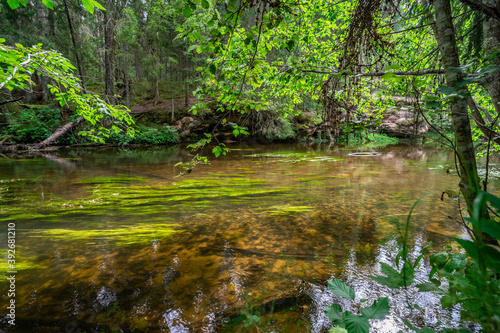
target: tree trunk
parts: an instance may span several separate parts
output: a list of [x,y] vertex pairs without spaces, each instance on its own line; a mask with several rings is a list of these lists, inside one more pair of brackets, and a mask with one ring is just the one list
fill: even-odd
[[43,141],[39,143],[30,146],[34,149],[40,149],[51,144],[64,135],[70,130],[75,127],[79,124],[84,120],[83,116],[79,116],[75,121],[70,122],[58,129],[49,137]]
[[76,38],[76,36],[73,27],[68,7],[67,0],[63,0],[66,15],[70,32],[72,43],[74,48],[73,52],[75,56],[77,66],[79,75],[83,86],[84,86],[84,81],[82,68],[79,56],[79,51],[77,47]]
[[129,57],[128,49],[128,45],[125,45],[125,54],[123,64],[124,80],[125,86],[126,102],[126,106],[130,108],[130,87],[129,66],[129,61],[128,57]]
[[49,10],[48,13],[48,32],[50,37],[55,37],[55,21],[54,14],[52,10]]
[[110,0],[106,1],[106,11],[103,11],[104,36],[105,48],[104,62],[105,72],[105,93],[108,100],[110,104],[116,104],[115,101],[114,83],[113,76],[113,68],[112,45],[112,21],[110,16]]
[[36,14],[38,26],[40,33],[40,35],[45,37],[47,33],[47,17],[46,12],[47,8],[43,5],[42,6],[42,1],[39,1],[36,6]]
[[[480,188],[477,172],[477,168],[469,118],[467,100],[456,97],[451,100],[451,115],[454,133],[455,133],[455,149],[459,166],[459,171],[460,181],[459,186],[464,197],[470,214],[473,202]],[[463,79],[463,74],[452,69],[460,67],[460,63],[456,43],[454,26],[453,26],[450,0],[435,0],[433,4],[436,20],[436,37],[445,70],[445,74],[447,86],[452,87],[457,91],[461,89],[467,89],[457,87],[456,83]],[[480,215],[487,216],[486,208]]]
[[152,90],[154,101],[154,105],[158,105],[160,98],[159,91],[159,87],[158,83],[159,79],[159,68],[158,49],[156,37],[152,37],[154,38],[153,50],[154,68],[154,76],[153,81]]
[[140,82],[141,76],[141,68],[140,63],[139,52],[138,50],[134,50],[134,56],[135,74],[135,78],[136,82]]
[[[500,44],[500,21],[493,18],[487,18],[484,22],[483,27],[485,43],[484,47],[486,56],[490,56],[496,51],[497,51]],[[487,88],[497,114],[500,114],[500,69],[499,69],[488,74],[486,78]],[[500,12],[500,1],[496,0],[489,0],[485,3]],[[497,57],[493,65],[500,66],[500,58]]]

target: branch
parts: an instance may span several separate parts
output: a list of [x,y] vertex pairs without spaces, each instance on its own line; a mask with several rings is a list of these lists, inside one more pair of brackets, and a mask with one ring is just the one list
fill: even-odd
[[20,63],[18,67],[14,67],[12,74],[7,78],[4,82],[0,83],[0,89],[2,89],[9,81],[13,79],[15,75],[19,68],[19,67],[23,67],[30,63],[31,61],[31,54],[28,54],[27,60],[21,63]]
[[408,71],[386,72],[362,73],[352,73],[346,72],[344,73],[315,70],[305,70],[305,69],[301,72],[312,73],[323,74],[336,75],[349,76],[372,77],[380,77],[388,73],[396,75],[407,76],[413,76],[432,75],[445,74],[445,69],[429,69],[413,71]]
[[479,111],[478,105],[476,103],[472,98],[473,97],[469,97],[468,100],[468,104],[470,111],[471,109],[472,117],[476,123],[483,134],[496,144],[500,145],[500,134],[493,130],[492,127],[488,127],[486,124]]
[[25,98],[25,96],[24,96],[14,99],[4,101],[0,102],[0,106],[3,105],[10,103],[16,102],[21,100]]
[[486,4],[479,0],[459,0],[459,1],[472,9],[472,10],[481,12],[481,13],[490,18],[492,18],[498,21],[500,21],[500,11],[496,8],[493,6]]

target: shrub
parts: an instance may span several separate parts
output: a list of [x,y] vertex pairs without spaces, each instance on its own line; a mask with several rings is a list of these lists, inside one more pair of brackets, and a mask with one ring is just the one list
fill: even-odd
[[7,126],[7,135],[10,135],[15,142],[26,143],[34,143],[45,139],[51,135],[60,125],[61,121],[61,110],[47,106],[45,106],[40,108],[34,109],[33,108],[21,110],[16,114],[10,114],[13,120],[12,124]]
[[121,145],[134,144],[158,144],[178,143],[179,137],[176,129],[172,127],[168,126],[158,127],[154,127],[138,126],[136,129],[136,133],[134,137],[131,137],[123,133],[113,134],[109,136],[108,142]]

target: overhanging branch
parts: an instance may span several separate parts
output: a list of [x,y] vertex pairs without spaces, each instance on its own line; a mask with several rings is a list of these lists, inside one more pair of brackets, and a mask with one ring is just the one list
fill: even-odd
[[303,69],[302,72],[307,73],[325,74],[339,76],[339,75],[344,76],[348,76],[371,77],[380,77],[386,74],[392,74],[400,76],[412,76],[433,75],[437,75],[446,73],[444,69],[429,69],[413,71],[407,71],[385,72],[361,73],[356,73],[344,72],[342,73],[330,71],[324,71],[313,69]]

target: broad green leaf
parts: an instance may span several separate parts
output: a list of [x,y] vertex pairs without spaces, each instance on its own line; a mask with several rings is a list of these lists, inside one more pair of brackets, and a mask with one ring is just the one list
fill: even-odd
[[93,14],[95,7],[94,9],[94,5],[92,1],[93,0],[82,0],[82,4],[83,3],[85,9],[92,14]]
[[93,5],[99,9],[103,11],[107,11],[106,10],[101,4],[96,1],[93,1]]
[[10,8],[14,10],[15,9],[17,9],[20,5],[20,1],[18,0],[7,0],[7,2]]
[[207,0],[202,0],[201,3],[203,7],[203,8],[208,9],[210,8],[210,6]]
[[382,273],[386,275],[387,276],[370,276],[370,278],[379,283],[387,286],[390,288],[396,289],[405,285],[402,277],[401,274],[389,265],[385,263],[381,263],[381,267]]
[[190,6],[185,6],[182,13],[185,18],[189,18],[191,16],[192,10]]
[[441,93],[445,95],[449,95],[455,92],[455,89],[452,87],[447,86],[443,85],[436,89]]
[[500,223],[490,220],[485,219],[481,219],[481,225],[480,229],[484,232],[497,239],[500,239]]
[[352,288],[348,286],[342,281],[337,279],[333,279],[328,281],[328,286],[329,290],[333,292],[335,295],[348,299],[354,300],[355,298],[355,293]]
[[52,10],[54,10],[53,5],[53,4],[52,0],[42,0],[42,1],[44,5]]
[[344,321],[343,320],[343,315],[341,307],[339,304],[334,304],[326,308],[325,313],[327,317],[331,320],[334,325],[343,325]]
[[478,260],[479,255],[478,253],[478,249],[475,243],[471,241],[460,239],[453,237],[452,238],[460,244],[465,250],[469,256],[476,260]]
[[397,77],[397,75],[389,72],[390,73],[385,73],[382,77],[382,79],[387,80],[391,80]]
[[369,331],[370,325],[368,321],[368,319],[363,316],[359,316],[354,314],[350,312],[346,312],[344,318],[345,325],[348,332],[351,333],[368,333]]
[[368,319],[383,319],[386,317],[385,316],[389,315],[389,310],[390,308],[387,297],[381,297],[374,301],[374,302],[371,306],[361,309],[360,312],[362,315]]

